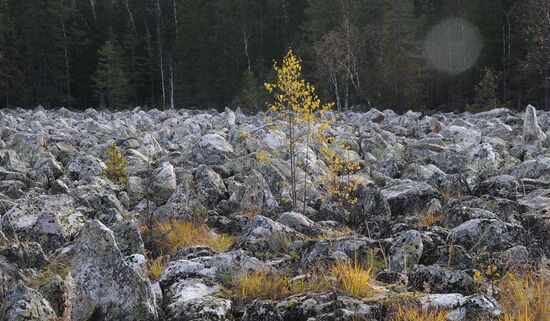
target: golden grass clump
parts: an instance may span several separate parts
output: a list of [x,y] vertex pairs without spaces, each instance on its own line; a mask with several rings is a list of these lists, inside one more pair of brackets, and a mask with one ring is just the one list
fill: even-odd
[[162,271],[163,270],[166,263],[166,262],[165,258],[161,256],[152,261],[148,266],[148,272],[150,279],[155,280],[159,279]]
[[324,240],[332,238],[336,238],[346,236],[351,234],[354,232],[348,227],[343,227],[337,230],[330,230],[324,233],[314,237],[311,239],[320,240]]
[[256,298],[271,299],[275,300],[287,297],[290,293],[289,279],[285,276],[277,273],[272,274],[262,271],[258,271],[256,272],[244,272],[239,275],[236,285],[235,295],[245,301],[256,299]]
[[503,321],[545,321],[550,320],[550,281],[548,277],[540,276],[536,276],[532,274],[528,274],[523,276],[509,275],[501,282],[501,291],[499,297],[501,303],[504,309],[504,313],[500,320]]
[[279,272],[269,273],[264,271],[248,272],[242,272],[238,277],[234,285],[233,296],[244,301],[250,301],[256,298],[278,300],[292,295],[301,294],[309,292],[330,291],[342,291],[360,297],[370,297],[378,292],[373,288],[374,280],[372,277],[370,268],[365,269],[356,263],[342,262],[334,265],[323,273],[321,269],[317,269],[304,276],[293,278]]
[[426,227],[430,227],[443,222],[444,217],[442,215],[432,214],[429,214],[425,215],[420,215],[418,225]]
[[347,261],[345,262],[341,262],[334,265],[330,268],[330,275],[336,279],[336,289],[360,297],[367,297],[372,296],[376,292],[372,287],[374,280],[372,276],[372,270],[370,267],[365,269],[356,262],[352,263]]
[[266,299],[279,300],[292,295],[304,293],[311,291],[319,291],[325,289],[329,289],[328,283],[324,281],[323,277],[319,274],[313,274],[307,277],[293,279],[279,272],[270,273],[263,271],[258,271],[254,272],[242,272],[238,277],[233,294],[237,297],[245,301],[250,301],[257,298]]
[[424,312],[420,308],[413,306],[407,307],[399,306],[394,316],[389,320],[394,321],[447,321],[447,312],[443,310],[429,310]]
[[218,235],[214,233],[204,224],[197,224],[192,222],[177,220],[171,220],[167,222],[159,222],[156,229],[161,237],[158,242],[158,243],[164,253],[168,253],[175,254],[180,249],[197,245],[205,245],[218,252],[225,252],[234,244],[234,238],[229,235]]

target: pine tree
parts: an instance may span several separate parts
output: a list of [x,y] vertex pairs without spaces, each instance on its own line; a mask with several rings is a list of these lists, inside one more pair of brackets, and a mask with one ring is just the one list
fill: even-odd
[[127,168],[127,162],[124,157],[117,145],[113,142],[106,151],[106,165],[107,167],[105,173],[106,177],[113,182],[120,185],[124,185],[128,181]]
[[490,110],[498,107],[498,100],[496,96],[496,78],[494,72],[491,68],[484,68],[483,72],[483,76],[481,80],[476,84],[475,89],[475,94],[474,103],[468,107],[468,111],[473,112],[478,112]]
[[104,45],[98,53],[99,57],[96,74],[94,78],[96,93],[96,97],[100,100],[102,105],[112,108],[119,107],[123,107],[128,101],[130,90],[129,82],[126,74],[124,70],[124,64],[120,48],[117,46],[113,34],[110,39],[106,41]]

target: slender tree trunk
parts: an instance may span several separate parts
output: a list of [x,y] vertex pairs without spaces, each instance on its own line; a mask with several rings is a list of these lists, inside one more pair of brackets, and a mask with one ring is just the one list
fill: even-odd
[[[65,66],[66,88],[68,99],[69,107],[71,107],[71,96],[70,75],[69,54],[68,50],[67,41],[67,37],[66,28],[64,20],[62,20],[62,28],[64,40],[64,50]],[[63,1],[61,1],[61,6],[63,6]]]
[[544,70],[544,102],[545,110],[548,110],[550,101],[549,100],[549,93],[548,68],[545,67]]
[[176,35],[177,33],[178,25],[177,8],[176,0],[174,0],[172,1],[173,9],[174,18],[175,30]]
[[311,121],[308,121],[307,131],[306,144],[305,143],[306,151],[306,157],[304,167],[304,181],[303,202],[303,210],[302,214],[304,214],[305,216],[306,210],[306,206],[307,186],[307,181],[308,173],[307,173],[309,162],[309,145],[310,141],[311,125]]
[[163,109],[167,108],[166,107],[166,103],[165,82],[164,70],[163,53],[162,47],[161,30],[161,15],[160,0],[157,0],[157,27],[156,25],[157,34],[159,61],[160,74],[161,80],[161,87],[163,103]]
[[121,1],[125,7],[127,11],[130,18],[130,19],[133,29],[134,34],[138,33],[137,32],[135,23],[133,15],[130,8],[129,1],[131,0],[121,0]]
[[151,35],[148,26],[147,22],[145,21],[146,32],[148,51],[149,72],[150,83],[151,89],[151,96],[153,100],[152,102],[156,101],[155,97],[154,82],[153,59],[153,50],[151,46]]
[[289,132],[290,138],[289,145],[289,149],[291,168],[291,188],[292,206],[292,210],[295,211],[297,203],[296,180],[296,169],[295,148],[295,144],[294,121],[295,117],[293,111],[290,111],[289,122]]
[[96,20],[95,4],[95,0],[90,0],[90,4],[92,11],[92,13],[94,21]]
[[170,108],[173,109],[175,108],[174,99],[174,79],[173,66],[172,59],[170,59],[169,67],[170,73]]

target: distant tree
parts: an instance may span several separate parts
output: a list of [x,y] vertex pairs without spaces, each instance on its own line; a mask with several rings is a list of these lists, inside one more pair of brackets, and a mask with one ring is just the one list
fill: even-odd
[[524,6],[524,35],[526,40],[527,52],[524,68],[526,72],[534,73],[539,76],[541,86],[535,86],[539,88],[542,87],[544,92],[544,105],[546,110],[550,109],[550,80],[549,82],[550,73],[550,0],[527,0]]
[[112,108],[117,107],[123,107],[127,103],[130,90],[129,82],[124,70],[124,64],[120,49],[115,43],[115,41],[112,36],[105,43],[98,53],[99,57],[96,74],[94,78],[96,93],[96,97],[100,100],[101,104]]
[[490,68],[483,68],[483,76],[481,80],[476,84],[475,89],[475,93],[474,102],[472,105],[468,106],[468,110],[472,112],[479,112],[489,110],[498,107],[497,91],[496,82],[496,77],[494,71]]
[[240,94],[242,107],[247,110],[252,112],[256,112],[265,109],[265,104],[267,100],[267,96],[265,91],[256,77],[253,72],[248,69],[244,71],[241,82],[241,92]]
[[350,22],[348,17],[344,15],[344,20],[338,28],[327,33],[315,45],[315,51],[318,58],[319,69],[324,70],[328,77],[333,89],[338,111],[349,107],[350,86],[357,92],[360,88],[360,80],[359,69],[364,50],[364,35]]

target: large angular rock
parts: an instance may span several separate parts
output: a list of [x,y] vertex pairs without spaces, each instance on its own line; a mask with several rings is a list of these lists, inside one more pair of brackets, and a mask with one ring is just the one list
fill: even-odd
[[214,165],[221,164],[233,157],[235,154],[232,146],[221,136],[217,134],[208,134],[201,137],[195,149],[195,153],[197,162],[209,165]]
[[87,320],[91,315],[97,320],[113,321],[118,320],[136,321],[141,320],[156,320],[158,316],[154,293],[149,280],[143,277],[126,262],[117,246],[113,232],[100,222],[95,220],[87,224],[74,251],[74,256],[72,260],[72,269],[75,285],[75,295],[72,302],[72,320]]
[[409,288],[414,291],[423,292],[427,291],[430,293],[459,293],[465,295],[469,295],[474,294],[477,290],[477,285],[474,281],[473,278],[463,271],[446,269],[436,264],[429,266],[424,266],[422,265],[414,267],[408,274]]
[[523,142],[526,149],[528,148],[539,147],[546,138],[546,134],[541,130],[538,124],[537,119],[536,109],[531,105],[527,105],[525,113],[525,118],[523,128]]
[[479,251],[483,250],[491,252],[505,250],[516,245],[524,240],[523,236],[525,232],[521,226],[516,225],[504,222],[498,219],[472,219],[450,230],[448,238],[448,243],[452,245],[459,245],[469,251]]
[[0,321],[55,321],[57,317],[55,312],[39,292],[26,286],[21,281],[12,293],[8,297],[0,308]]
[[424,248],[422,240],[422,235],[417,231],[413,230],[409,230],[398,236],[393,242],[389,252],[390,258],[390,266],[392,270],[400,272],[406,269],[409,269],[416,264],[418,264],[422,255]]
[[450,294],[431,294],[421,298],[421,301],[423,309],[443,309],[449,311],[447,315],[448,320],[464,321],[477,320],[493,320],[502,315],[503,311],[502,306],[493,298],[483,295],[478,295],[464,296],[458,293],[454,293]]
[[210,168],[206,165],[202,164],[197,168],[194,175],[195,179],[195,192],[198,198],[204,201],[207,206],[211,208],[216,206],[219,201],[225,198],[227,193],[227,189],[220,175],[215,172]]
[[276,222],[264,216],[258,215],[249,221],[242,234],[234,246],[235,248],[244,249],[256,253],[268,252],[272,253],[286,249],[292,241],[306,238],[304,235],[282,224]]
[[49,262],[43,251],[39,243],[33,242],[29,242],[27,243],[16,243],[10,244],[3,248],[0,248],[0,256],[2,256],[12,263],[16,264],[20,268],[37,268],[39,269]]
[[49,251],[57,248],[67,241],[71,240],[80,230],[84,225],[85,219],[84,215],[75,209],[75,204],[73,199],[67,195],[62,194],[53,196],[42,195],[23,199],[6,213],[0,225],[1,229],[6,231],[8,237],[15,238],[9,233],[15,233],[17,237],[21,240],[35,241],[41,244],[45,251]]
[[184,279],[172,285],[167,289],[165,289],[165,301],[167,302],[165,310],[165,320],[172,321],[186,320],[193,321],[223,321],[230,320],[230,313],[232,305],[230,300],[218,297],[216,297],[216,293],[220,291],[220,287],[208,281],[203,281],[199,279],[189,278],[191,279]]
[[282,316],[277,310],[275,306],[272,302],[261,300],[256,299],[250,303],[246,306],[241,321],[255,321],[259,320],[268,321],[283,321]]
[[434,198],[439,198],[441,197],[435,189],[429,185],[421,182],[420,183],[409,181],[407,181],[382,190],[381,193],[387,201],[390,207],[392,217],[414,215],[425,207],[428,202]]
[[84,180],[89,179],[100,176],[104,173],[107,167],[104,162],[97,158],[91,155],[87,154],[79,154],[69,163],[65,169],[65,174],[69,176],[72,180]]
[[338,292],[331,292],[327,293],[310,293],[291,297],[284,300],[277,304],[277,309],[282,315],[282,320],[317,320],[321,321],[338,320],[346,321],[359,320],[376,320],[380,314],[381,307],[374,303],[368,303],[354,297]]
[[165,161],[161,166],[156,172],[150,187],[150,194],[153,200],[157,205],[161,205],[165,203],[172,195],[176,191],[177,185],[176,181],[176,177],[173,165]]

